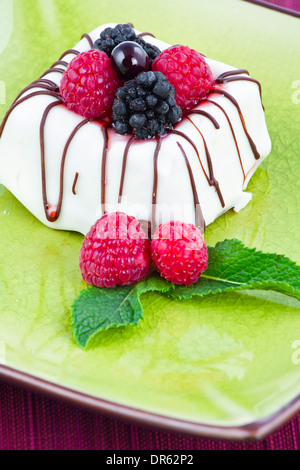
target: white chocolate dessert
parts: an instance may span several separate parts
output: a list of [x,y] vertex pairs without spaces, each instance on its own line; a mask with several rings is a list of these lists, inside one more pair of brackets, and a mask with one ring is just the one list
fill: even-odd
[[[154,231],[158,224],[174,220],[191,223],[202,229],[231,208],[238,212],[251,200],[252,195],[244,191],[250,179],[259,165],[270,152],[271,144],[266,125],[259,83],[243,70],[206,58],[216,83],[206,98],[196,106],[165,136],[146,140],[136,140],[130,135],[119,135],[112,126],[87,119],[68,109],[62,102],[59,92],[59,88],[63,73],[72,59],[79,53],[90,49],[102,30],[111,25],[105,24],[85,36],[70,50],[63,54],[57,62],[38,79],[22,91],[5,116],[0,131],[0,182],[8,188],[23,205],[43,223],[52,228],[79,232],[85,235],[102,214],[119,210],[140,220],[149,222]],[[149,35],[143,37],[163,51],[171,46]],[[143,34],[136,30],[136,35]]]

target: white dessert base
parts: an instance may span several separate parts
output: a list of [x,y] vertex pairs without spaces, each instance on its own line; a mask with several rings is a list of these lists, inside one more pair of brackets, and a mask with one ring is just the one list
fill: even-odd
[[[215,176],[226,204],[222,207],[214,186],[209,185],[200,164],[196,153],[191,144],[179,135],[171,134],[163,138],[158,160],[158,175],[156,221],[160,223],[175,219],[195,224],[194,200],[188,169],[177,142],[181,144],[187,154],[194,177],[200,204],[206,225],[210,224],[223,213],[232,208],[239,212],[249,201],[252,195],[243,192],[254,172],[271,150],[271,144],[267,129],[258,86],[252,82],[239,80],[222,84],[223,88],[236,99],[243,114],[246,125],[261,157],[256,161],[245,133],[236,107],[224,95],[210,94],[211,100],[221,105],[226,112],[232,124],[240,152],[246,178],[244,178],[234,139],[224,112],[212,103],[203,103],[196,107],[211,114],[221,126],[217,130],[210,120],[201,115],[191,115],[192,124],[186,117],[177,125],[176,130],[185,133],[197,146],[203,167],[208,175],[208,166],[201,132],[204,137],[211,156]],[[52,96],[39,95],[25,101],[14,109],[7,121],[0,143],[0,181],[42,222],[51,228],[75,231],[85,234],[102,214],[101,199],[101,174],[104,136],[98,123],[89,123],[82,127],[71,142],[66,159],[64,174],[64,193],[60,217],[53,223],[46,219],[42,195],[40,128],[41,119],[47,105],[55,101]],[[156,143],[155,139],[134,142],[129,151],[124,182],[122,204],[118,203],[124,151],[130,136],[120,136],[110,128],[106,170],[106,211],[121,210],[140,219],[151,221],[154,171],[153,162]],[[49,114],[45,128],[45,161],[47,196],[50,206],[55,207],[59,198],[60,170],[62,155],[67,140],[74,129],[83,119],[63,106],[56,106]],[[210,59],[206,59],[215,77],[235,68]],[[52,72],[43,77],[59,85],[62,73]],[[148,35],[145,40],[156,45],[162,50],[170,46]],[[74,48],[80,52],[90,49],[87,39],[83,38]],[[94,42],[99,36],[100,31],[111,25],[104,25],[89,34]],[[62,59],[69,63],[75,56],[69,54]],[[75,194],[72,189],[77,172],[78,176]],[[25,92],[22,96],[42,89],[38,87]]]

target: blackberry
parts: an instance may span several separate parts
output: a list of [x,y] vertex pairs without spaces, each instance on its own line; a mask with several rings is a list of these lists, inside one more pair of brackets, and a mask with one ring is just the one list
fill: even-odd
[[152,44],[148,43],[143,39],[139,37],[136,37],[135,43],[136,41],[144,50],[147,54],[149,58],[150,68],[152,67],[152,64],[156,57],[158,57],[161,53],[160,49],[156,46]]
[[161,72],[150,72],[141,72],[134,79],[126,81],[124,86],[117,90],[115,99],[113,105],[113,125],[117,133],[122,134],[134,133],[136,139],[147,139],[159,135],[165,135],[169,129],[172,129],[174,124],[180,120],[182,116],[182,110],[177,104],[175,98],[175,89]]
[[113,28],[109,27],[100,33],[100,38],[96,40],[94,44],[94,48],[98,49],[106,53],[110,57],[113,50],[117,45],[123,42],[128,41],[136,42],[138,44],[142,47],[149,57],[150,68],[155,58],[159,56],[161,52],[158,47],[148,43],[143,39],[137,36],[133,28],[128,24],[119,24]]

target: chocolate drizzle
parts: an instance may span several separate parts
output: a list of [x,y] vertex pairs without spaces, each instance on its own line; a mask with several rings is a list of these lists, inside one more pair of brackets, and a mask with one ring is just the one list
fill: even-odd
[[81,39],[85,38],[88,42],[91,49],[95,48],[94,47],[94,44],[89,34],[85,33],[81,36]]
[[143,33],[139,33],[137,36],[141,38],[142,37],[146,36],[150,36],[154,38],[156,37],[151,33],[149,32],[141,32]]
[[194,201],[195,215],[195,226],[201,230],[202,234],[204,234],[206,226],[205,223],[199,200],[195,182],[193,173],[187,156],[186,153],[183,148],[179,142],[177,142],[177,144],[181,151],[186,163],[189,174]]
[[196,153],[203,172],[209,185],[215,187],[218,196],[222,207],[225,207],[225,203],[221,192],[219,186],[219,184],[214,175],[212,160],[207,146],[206,141],[203,135],[195,124],[187,117],[188,120],[195,126],[202,138],[204,146],[209,172],[208,176],[203,165],[197,148],[194,142],[184,133],[180,131],[176,130],[170,130],[171,134],[176,134],[182,137],[188,141],[193,147]]
[[74,49],[69,49],[67,50],[60,56],[59,60],[61,60],[66,56],[70,54],[74,54],[75,56],[79,54],[80,52]]
[[47,75],[51,73],[59,73],[63,74],[65,71],[65,69],[58,68],[54,67],[50,68],[43,73],[43,74],[39,77],[42,78]]
[[109,125],[104,125],[101,127],[103,138],[103,148],[102,157],[101,178],[101,205],[103,214],[106,214],[106,171],[107,159],[109,140],[108,131]]
[[153,165],[154,169],[153,178],[152,202],[152,228],[157,226],[156,221],[156,207],[157,201],[158,179],[158,159],[161,148],[162,143],[162,139],[161,137],[157,137],[157,141],[153,159]]
[[121,175],[118,200],[119,205],[122,201],[123,192],[125,176],[127,163],[128,156],[129,150],[131,146],[135,139],[135,138],[134,134],[129,140],[127,143],[123,156],[122,171]]
[[58,99],[60,104],[61,100],[60,95],[53,91],[45,90],[43,91],[37,91],[27,95],[19,100],[14,102],[7,112],[0,127],[0,137],[1,139],[6,124],[9,117],[13,110],[22,103],[31,98],[42,95],[52,96]]
[[187,116],[189,116],[192,114],[202,115],[208,118],[213,124],[216,129],[220,129],[220,126],[216,119],[209,113],[203,110],[192,110],[188,112]]
[[68,62],[60,60],[57,61],[51,65],[50,69],[51,69],[57,66],[57,65],[61,65],[65,67],[68,67],[69,63],[68,65]]
[[242,81],[242,80],[246,81],[250,81],[258,85],[261,101],[264,110],[264,108],[262,100],[262,88],[261,83],[257,80],[249,76],[245,76],[241,74],[245,74],[249,75],[249,72],[245,69],[237,69],[239,70],[234,70],[222,73],[216,80],[216,83],[226,83],[234,81]]
[[243,175],[243,181],[245,182],[246,177],[243,165],[239,148],[234,130],[231,122],[228,115],[222,106],[214,101],[209,99],[206,99],[206,101],[216,106],[222,111],[225,116],[227,120],[233,137],[238,155],[239,160],[241,168]]
[[77,172],[76,171],[72,187],[72,192],[75,196],[76,194],[76,187],[79,176],[79,173]]
[[214,87],[210,91],[209,95],[216,93],[225,96],[236,108],[238,112],[243,128],[249,143],[254,155],[254,156],[257,161],[260,157],[260,155],[253,140],[249,134],[245,123],[244,117],[241,110],[239,105],[235,98],[229,93],[225,90]]
[[46,217],[49,222],[53,222],[57,220],[59,216],[59,212],[57,207],[55,208],[48,204],[47,195],[46,177],[45,166],[45,136],[44,138],[45,131],[45,127],[46,121],[51,109],[61,104],[61,101],[56,101],[51,103],[46,107],[41,120],[40,127],[40,138],[41,160],[41,169],[42,189],[42,193],[44,209]]
[[[72,141],[79,130],[86,124],[91,121],[89,119],[85,119],[75,127],[75,128],[70,135],[65,145],[61,161],[60,176],[60,184],[59,197],[58,202],[56,208],[56,221],[59,216],[61,211],[61,209],[63,200],[64,186],[64,173],[65,163],[69,147]],[[73,194],[75,194],[75,188],[77,181],[78,177],[78,173],[76,173],[77,175],[77,179],[75,175],[75,178],[72,189]]]
[[[64,193],[64,170],[69,148],[75,136],[82,128],[93,120],[89,119],[82,120],[73,130],[67,140],[63,150],[60,166],[60,176],[58,200],[56,206],[51,206],[47,197],[47,189],[45,157],[45,126],[51,110],[63,103],[59,91],[59,86],[53,81],[44,77],[53,72],[63,74],[68,66],[68,62],[63,60],[69,54],[76,56],[81,52],[74,49],[69,49],[63,53],[57,61],[36,80],[21,91],[7,112],[0,127],[0,136],[1,138],[9,116],[17,106],[34,97],[45,95],[56,99],[46,106],[41,119],[40,128],[41,171],[43,204],[46,217],[49,222],[54,222],[59,218],[62,208]],[[226,207],[219,184],[214,175],[213,162],[204,136],[196,124],[191,118],[192,115],[200,115],[210,120],[216,130],[220,129],[220,125],[214,116],[202,109],[192,109],[184,116],[197,130],[203,142],[208,171],[206,171],[201,160],[198,149],[194,141],[186,134],[176,129],[172,129],[169,133],[181,137],[191,145],[195,151],[201,168],[209,186],[214,186],[222,208]],[[218,94],[223,96],[233,104],[237,111],[244,131],[247,138],[255,159],[259,160],[260,156],[255,144],[247,129],[244,117],[238,103],[234,97],[223,88],[214,86],[209,93],[199,104],[209,103],[219,108],[225,116],[232,134],[245,182],[246,177],[239,147],[232,123],[225,109],[217,102],[211,99],[211,95]],[[109,131],[110,125],[99,122],[103,140],[103,145],[101,169],[101,189],[100,200],[103,213],[106,214],[107,161],[109,149]],[[151,221],[146,221],[152,229],[156,229],[157,219],[156,211],[159,183],[158,161],[163,142],[167,137],[163,138],[157,136],[153,159],[152,217]],[[205,229],[205,222],[201,208],[193,171],[187,154],[180,142],[176,141],[187,167],[194,202],[195,214],[195,224],[203,233]],[[248,71],[244,69],[233,70],[220,74],[215,83],[222,84],[238,80],[252,81],[259,87],[260,97],[262,96],[261,85],[258,81],[250,77]],[[129,136],[124,150],[119,188],[118,203],[122,202],[128,157],[131,147],[136,140],[134,136]],[[79,175],[76,171],[71,192],[76,196],[76,187]],[[93,42],[89,34],[83,34],[81,39],[85,38],[92,49]],[[147,35],[155,37],[152,33],[144,32],[137,36],[142,37]],[[36,88],[40,89],[23,96],[24,93]]]
[[22,95],[27,91],[34,88],[41,88],[52,92],[56,92],[56,94],[59,90],[59,88],[56,84],[56,83],[49,80],[44,79],[40,79],[33,82],[22,90],[18,95],[14,101],[13,104],[17,102]]

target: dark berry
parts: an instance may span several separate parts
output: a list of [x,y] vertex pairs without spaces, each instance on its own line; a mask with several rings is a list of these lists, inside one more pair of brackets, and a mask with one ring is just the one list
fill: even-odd
[[116,120],[114,124],[115,128],[117,133],[123,135],[127,133],[130,129],[128,124],[120,120]]
[[137,78],[137,83],[143,87],[148,89],[149,88],[150,88],[156,83],[157,79],[157,75],[153,72],[150,72],[146,74],[140,74]]
[[182,116],[182,112],[175,100],[175,90],[162,73],[149,71],[140,73],[137,77],[126,82],[122,88],[117,91],[113,106],[113,124],[117,133],[122,134],[133,133],[137,139],[147,139],[158,135],[162,135],[166,134],[168,129],[172,129],[173,125],[180,120]]
[[161,101],[159,105],[158,105],[156,109],[158,112],[158,113],[163,115],[167,114],[169,110],[169,106],[165,101]]
[[153,89],[153,92],[157,95],[162,98],[167,98],[170,93],[172,87],[170,83],[165,77],[163,74],[159,74],[161,75],[161,79],[157,81]]
[[133,28],[128,24],[119,24],[113,28],[110,27],[101,32],[99,39],[96,40],[93,47],[105,52],[110,58],[112,52],[117,45],[122,43],[126,41],[133,41],[142,47],[148,56],[150,69],[155,58],[159,56],[161,52],[158,47],[148,43],[143,39],[137,36]]
[[158,101],[158,99],[155,95],[151,94],[150,94],[146,97],[146,101],[145,99],[148,108],[153,108],[157,105]]
[[145,115],[141,113],[137,113],[132,115],[129,121],[130,126],[137,129],[142,129],[146,124],[147,119]]
[[139,112],[143,112],[146,111],[147,108],[146,103],[142,98],[138,98],[130,102],[129,107],[130,105],[130,110]]
[[120,79],[125,81],[133,78],[143,71],[149,71],[149,58],[143,48],[138,44],[132,41],[125,41],[116,46],[113,50],[111,54],[111,60],[112,64],[118,75]]
[[126,90],[122,87],[121,87],[117,90],[116,95],[116,97],[122,100],[125,100],[126,98]]
[[173,124],[174,124],[180,120],[182,115],[182,112],[180,107],[178,106],[174,106],[170,108],[168,115],[168,120]]
[[96,48],[103,51],[110,57],[112,50],[119,44],[125,41],[133,41],[136,39],[136,35],[134,31],[129,24],[119,24],[113,28],[109,27],[100,33],[100,38],[95,41],[94,46]]
[[144,42],[146,41],[138,36],[135,41],[144,49],[148,56],[150,61],[150,64],[151,66],[156,57],[158,57],[161,53],[160,49],[152,44]]
[[120,100],[115,103],[114,110],[113,110],[115,114],[120,115],[126,113],[126,104],[122,101]]

